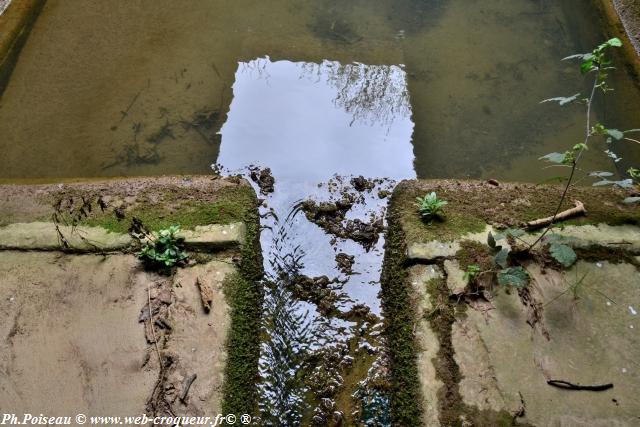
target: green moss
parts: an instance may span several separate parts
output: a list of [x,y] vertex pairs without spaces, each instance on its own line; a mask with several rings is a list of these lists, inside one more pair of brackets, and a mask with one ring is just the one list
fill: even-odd
[[405,236],[399,221],[400,214],[395,207],[397,203],[397,192],[392,198],[388,218],[389,225],[386,236],[385,255],[381,277],[382,299],[382,305],[385,315],[385,333],[388,344],[390,367],[390,410],[393,425],[404,426],[416,426],[422,424],[419,383],[416,356],[417,349],[414,335],[415,311],[412,304],[413,300],[404,264],[406,251]]
[[460,248],[454,257],[459,263],[462,270],[465,272],[470,265],[478,265],[481,271],[491,270],[494,266],[492,255],[488,246],[476,241],[466,240],[462,240],[460,243]]
[[[381,278],[383,307],[385,314],[385,331],[389,347],[391,385],[390,389],[392,424],[402,426],[413,426],[422,425],[422,411],[417,362],[417,347],[414,334],[416,315],[405,263],[406,245],[405,223],[407,212],[403,207],[407,200],[401,191],[394,193],[390,202],[384,264]],[[439,423],[444,426],[463,426],[463,419],[475,426],[506,426],[521,425],[513,414],[503,411],[480,410],[476,407],[464,403],[458,386],[463,376],[455,359],[455,351],[452,340],[452,327],[456,318],[464,313],[465,304],[459,305],[450,299],[445,278],[430,280],[426,285],[427,292],[433,302],[434,310],[425,316],[439,343],[438,353],[432,361],[438,379],[444,384],[438,392]],[[462,242],[459,254],[463,265],[491,262],[488,248],[478,242]]]
[[231,309],[231,327],[226,345],[228,357],[225,372],[225,381],[223,390],[222,413],[239,415],[246,414],[258,415],[257,384],[259,380],[258,365],[260,349],[257,337],[260,333],[260,322],[263,293],[260,283],[263,273],[263,269],[259,238],[259,218],[255,207],[257,203],[255,195],[251,190],[253,205],[253,209],[246,211],[243,219],[247,227],[247,233],[245,242],[241,248],[241,262],[239,268],[239,272],[227,278],[224,285],[225,295]]
[[421,217],[415,204],[416,197],[423,193],[409,190],[403,191],[400,185],[397,190],[399,192],[398,201],[398,210],[407,239],[411,242],[436,240],[443,241],[450,241],[466,233],[481,232],[485,227],[485,221],[467,211],[456,210],[455,203],[452,207],[451,201],[445,209],[445,213],[440,220],[435,220],[430,223],[424,222]]
[[592,262],[607,261],[614,264],[618,264],[623,263],[635,265],[636,267],[640,267],[640,263],[635,256],[621,247],[617,248],[598,246],[594,246],[586,248],[576,248],[574,249],[579,260],[583,261]]
[[[463,420],[470,422],[472,426],[485,427],[513,426],[526,424],[518,423],[516,417],[507,411],[480,410],[474,406],[464,403],[459,388],[462,375],[455,359],[455,351],[452,340],[452,325],[466,308],[466,304],[457,304],[449,298],[449,292],[445,278],[433,279],[427,283],[427,291],[436,308],[427,318],[431,328],[438,340],[439,346],[438,352],[432,361],[436,372],[436,376],[443,384],[438,393],[438,407],[440,424],[444,426],[463,426]],[[470,247],[470,256],[474,257],[474,247]],[[480,251],[483,256],[484,251]]]
[[179,225],[183,229],[192,229],[199,225],[216,224],[225,224],[243,221],[247,210],[255,209],[255,196],[250,186],[235,186],[221,189],[214,193],[212,202],[189,199],[181,200],[173,193],[169,191],[158,201],[153,203],[143,201],[125,212],[125,218],[120,219],[110,210],[93,214],[81,221],[81,225],[99,226],[113,232],[126,233],[130,226],[132,217],[140,219],[149,229],[155,231],[166,228],[172,225]]
[[[398,204],[397,209],[401,223],[409,243],[434,240],[447,241],[453,240],[467,233],[483,231],[485,224],[495,224],[507,227],[519,227],[527,221],[550,216],[554,213],[563,190],[562,186],[539,186],[532,184],[503,184],[497,187],[480,181],[419,180],[417,181],[405,181],[397,186],[394,195]],[[583,201],[588,212],[586,216],[572,219],[561,223],[579,225],[605,223],[611,225],[633,224],[640,225],[640,217],[637,207],[620,203],[628,195],[625,190],[608,188],[579,187],[572,188],[562,209],[573,207],[573,199]],[[427,224],[421,221],[414,199],[432,191],[436,192],[438,197],[448,201],[443,221]]]

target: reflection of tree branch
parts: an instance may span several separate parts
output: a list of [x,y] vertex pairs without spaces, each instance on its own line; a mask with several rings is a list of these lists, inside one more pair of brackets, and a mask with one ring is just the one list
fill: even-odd
[[[343,65],[334,61],[325,61],[320,64],[308,62],[293,63],[300,71],[299,79],[306,78],[315,83],[319,83],[324,80],[328,85],[336,89],[337,93],[334,102],[335,106],[342,108],[353,117],[351,124],[359,122],[371,125],[375,123],[390,126],[397,117],[403,119],[410,116],[411,111],[404,70],[398,66],[390,65],[368,65],[357,63]],[[269,80],[268,66],[271,62],[268,56],[247,62],[241,62],[239,68],[240,72],[249,74],[254,78]]]
[[334,102],[336,106],[340,107],[353,116],[352,124],[357,121],[370,124],[377,123],[390,126],[397,117],[405,118],[410,115],[409,93],[406,86],[404,70],[397,66],[366,65],[357,63],[344,65],[337,62],[326,61],[321,64],[305,63],[300,64],[302,76],[326,76],[327,83],[336,88],[338,92]]

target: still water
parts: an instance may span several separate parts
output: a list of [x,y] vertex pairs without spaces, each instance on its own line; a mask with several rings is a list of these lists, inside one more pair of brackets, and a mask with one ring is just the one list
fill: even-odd
[[[548,175],[534,159],[547,152],[563,150],[581,139],[583,112],[579,106],[563,108],[538,104],[541,99],[584,91],[582,79],[573,65],[559,60],[572,53],[587,51],[603,39],[600,18],[586,0],[374,0],[255,1],[193,0],[187,5],[170,0],[120,2],[49,0],[37,22],[0,102],[0,179],[10,180],[208,172],[210,164],[217,161],[222,140],[219,131],[227,120],[239,69],[260,60],[289,61],[309,68],[336,67],[336,85],[347,83],[346,91],[368,86],[367,96],[319,105],[311,98],[295,98],[286,85],[274,101],[296,102],[295,111],[317,116],[326,135],[334,135],[344,147],[353,144],[352,137],[334,111],[381,108],[371,120],[387,120],[389,95],[384,90],[384,76],[355,67],[339,76],[341,66],[392,66],[404,70],[412,121],[416,125],[403,144],[412,143],[414,170],[418,177],[474,177],[536,181]],[[620,127],[639,127],[640,93],[622,63],[613,78],[617,92],[598,107],[598,117]],[[245,117],[246,122],[259,122],[272,140],[279,139],[283,122],[293,122],[292,111],[276,107],[268,122],[258,117]],[[330,144],[314,130],[300,134],[299,144],[314,153]],[[593,149],[589,167],[610,170],[613,166]],[[356,158],[366,164],[370,151],[352,148]],[[637,151],[624,153],[628,163],[640,157]]]

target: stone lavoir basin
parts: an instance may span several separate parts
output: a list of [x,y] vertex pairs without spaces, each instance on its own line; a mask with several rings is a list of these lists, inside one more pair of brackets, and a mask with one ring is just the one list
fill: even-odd
[[[631,1],[430,0],[192,1],[188,4],[165,0],[128,2],[14,0],[0,4],[0,88],[0,278],[0,313],[9,320],[2,328],[0,407],[18,413],[176,416],[249,415],[255,425],[563,425],[638,425],[637,314],[638,308],[638,207],[620,202],[634,190],[574,188],[569,198],[584,201],[588,214],[562,230],[580,260],[568,270],[536,258],[522,262],[532,279],[527,291],[490,290],[479,298],[463,276],[472,259],[465,249],[486,245],[487,233],[553,214],[559,188],[507,182],[540,183],[560,174],[537,160],[547,152],[562,152],[584,138],[584,108],[580,104],[561,107],[539,101],[589,90],[576,65],[561,58],[590,50],[609,37],[621,37],[626,47],[613,52],[612,93],[595,100],[592,117],[620,129],[640,127],[640,92]],[[143,270],[134,256],[141,246],[130,226],[141,222],[154,231],[180,224],[191,262],[169,276]],[[596,141],[581,160],[584,171],[608,171],[621,180],[629,167],[640,164],[640,145],[615,146],[620,162],[601,152],[610,146]],[[432,190],[448,201],[444,223],[421,223],[414,200]],[[614,384],[602,391],[561,389],[547,383],[556,379],[581,386]],[[41,366],[40,348],[49,344],[53,357]],[[118,379],[130,378],[136,384],[119,394]],[[55,392],[62,381],[68,391]]]

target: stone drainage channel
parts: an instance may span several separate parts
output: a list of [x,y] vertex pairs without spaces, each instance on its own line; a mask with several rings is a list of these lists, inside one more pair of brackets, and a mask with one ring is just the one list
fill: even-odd
[[289,182],[275,185],[269,169],[250,167],[243,173],[260,195],[261,237],[265,275],[263,280],[264,298],[261,344],[259,396],[261,423],[265,425],[390,425],[389,400],[387,392],[387,366],[380,299],[380,275],[383,258],[385,215],[387,200],[395,184],[392,180],[336,176],[322,183]]

